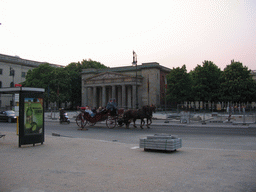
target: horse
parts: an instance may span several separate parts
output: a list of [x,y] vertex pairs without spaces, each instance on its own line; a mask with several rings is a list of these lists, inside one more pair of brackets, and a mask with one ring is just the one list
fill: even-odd
[[[151,106],[147,106],[149,107],[148,112],[149,110],[149,118],[147,118],[147,124],[150,125],[152,124],[152,121],[153,111],[155,114],[156,110],[156,106],[152,104]],[[150,120],[150,123],[148,123],[148,120]]]
[[[147,115],[145,117],[147,120],[147,128],[151,128],[148,126],[152,124],[152,121],[153,111],[155,114],[156,110],[156,106],[152,104],[153,105],[149,106],[147,105],[142,107],[143,110],[146,111],[147,111]],[[150,124],[149,122],[150,120]]]
[[[133,120],[134,124],[134,128],[137,128],[135,124],[135,122],[137,119],[141,119],[141,126],[140,124],[141,129],[143,129],[143,125],[145,124],[144,118],[150,118],[149,115],[149,108],[147,106],[143,106],[142,109],[134,110],[129,110],[125,111],[123,116],[123,120],[126,125],[126,128],[129,128],[130,120]],[[147,123],[147,128],[149,128],[148,124]]]

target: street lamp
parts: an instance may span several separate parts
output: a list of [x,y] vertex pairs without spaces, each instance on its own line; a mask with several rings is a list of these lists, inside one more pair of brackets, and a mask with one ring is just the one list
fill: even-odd
[[133,60],[132,65],[135,66],[136,66],[136,109],[138,109],[138,96],[137,81],[137,55],[133,50]]
[[[12,84],[11,82],[10,87],[14,87],[15,86],[14,81],[14,74],[15,72],[13,68],[11,66],[10,69],[10,76],[12,76]],[[14,107],[15,95],[16,94],[12,94],[12,100],[10,104],[12,109],[13,105]]]

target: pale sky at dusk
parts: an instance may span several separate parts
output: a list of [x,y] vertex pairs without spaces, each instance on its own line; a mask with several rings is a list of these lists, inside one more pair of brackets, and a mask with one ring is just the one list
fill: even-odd
[[232,60],[239,61],[252,70],[256,70],[256,0],[160,0],[156,1],[146,0],[131,0],[127,1],[119,0],[63,0],[36,0],[0,0],[0,53],[13,56],[17,55],[22,58],[37,61],[65,65],[85,59],[91,59],[99,62],[109,67],[127,66],[132,64],[133,49],[138,54],[138,64],[149,62],[157,62],[161,65],[171,68],[186,64],[188,72],[206,60],[212,61],[223,70]]

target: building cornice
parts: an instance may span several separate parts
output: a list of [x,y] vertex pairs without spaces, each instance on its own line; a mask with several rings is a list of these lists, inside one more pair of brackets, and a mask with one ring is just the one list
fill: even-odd
[[[95,68],[83,69],[81,73],[82,74],[96,74],[108,72],[118,72],[116,73],[125,72],[136,71],[136,67],[134,66],[127,66],[123,67],[117,67],[102,69],[93,69]],[[168,68],[163,66],[159,65],[160,64],[156,62],[152,62],[150,63],[142,63],[142,65],[137,65],[137,70],[140,71],[146,69],[151,69],[156,68],[162,70],[160,71],[169,72],[172,70]]]
[[[41,62],[29,60],[20,58],[16,56],[12,56],[1,54],[0,55],[0,62],[3,62],[12,64],[16,64],[24,66],[33,67],[38,67],[39,65],[47,63],[48,62]],[[49,63],[50,66],[55,67],[63,67],[62,65],[52,64]]]

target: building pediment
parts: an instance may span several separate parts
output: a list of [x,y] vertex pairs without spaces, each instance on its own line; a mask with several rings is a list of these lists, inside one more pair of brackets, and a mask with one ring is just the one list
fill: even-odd
[[102,73],[94,76],[87,79],[85,80],[88,81],[88,80],[91,81],[103,80],[112,79],[122,79],[131,78],[131,76],[121,74],[117,73],[109,72],[104,72],[106,73]]
[[[128,83],[132,83],[136,81],[134,76],[132,76],[124,74],[117,73],[111,72],[104,72],[88,78],[86,79],[84,79],[84,83],[88,85],[102,84],[111,84]],[[138,77],[138,83],[141,83],[141,78]]]

